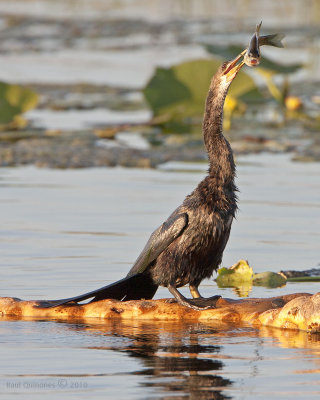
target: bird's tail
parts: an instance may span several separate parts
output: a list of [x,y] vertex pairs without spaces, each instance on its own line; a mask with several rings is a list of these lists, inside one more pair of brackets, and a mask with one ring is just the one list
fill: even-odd
[[158,288],[153,282],[149,276],[145,274],[138,273],[134,275],[124,278],[111,284],[90,292],[77,296],[69,298],[56,300],[49,300],[42,303],[37,307],[44,308],[51,308],[70,303],[78,303],[90,299],[89,303],[107,299],[114,299],[123,301],[128,300],[152,299]]

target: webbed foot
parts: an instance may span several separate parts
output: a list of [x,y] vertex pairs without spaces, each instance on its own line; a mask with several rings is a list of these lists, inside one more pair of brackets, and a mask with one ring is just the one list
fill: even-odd
[[200,311],[212,308],[216,308],[216,303],[219,298],[222,298],[219,295],[210,297],[211,298],[207,298],[199,297],[201,298],[188,299],[181,294],[174,286],[169,285],[168,288],[171,293],[180,304],[185,306],[194,310]]
[[196,298],[189,300],[188,301],[196,306],[201,308],[202,309],[216,308],[216,304],[217,302],[221,297],[220,295],[216,295],[208,298],[200,297],[202,298]]

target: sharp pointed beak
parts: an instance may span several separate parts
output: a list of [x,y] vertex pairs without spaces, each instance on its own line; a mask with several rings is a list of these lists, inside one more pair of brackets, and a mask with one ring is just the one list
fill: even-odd
[[239,54],[234,60],[230,61],[225,71],[224,70],[224,74],[228,83],[232,81],[235,77],[244,64],[244,62],[242,61],[238,64],[237,64],[239,60],[243,57],[245,52],[243,52]]

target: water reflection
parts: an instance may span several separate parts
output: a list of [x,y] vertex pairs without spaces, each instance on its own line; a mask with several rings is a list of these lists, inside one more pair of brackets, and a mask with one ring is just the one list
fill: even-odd
[[160,397],[169,400],[174,392],[174,399],[192,398],[197,399],[230,399],[228,395],[224,394],[224,389],[232,384],[231,380],[222,376],[224,364],[221,360],[221,344],[211,344],[209,339],[221,335],[216,328],[198,324],[142,323],[126,321],[126,322],[114,322],[107,325],[76,325],[72,325],[72,329],[89,331],[95,335],[102,334],[110,338],[125,338],[130,339],[129,345],[124,347],[115,341],[116,345],[94,347],[98,350],[110,350],[124,352],[128,356],[139,360],[141,364],[141,369],[134,371],[133,375],[148,377],[139,383],[143,387],[155,388],[157,393],[169,393]]
[[[302,331],[278,329],[278,328],[261,327],[259,332],[262,337],[272,337],[277,339],[277,345],[286,348],[292,348],[309,349],[316,350],[320,353],[320,333],[309,333]],[[320,364],[320,358],[319,361],[319,366]]]
[[[293,376],[306,374],[311,377],[319,370],[320,337],[303,332],[268,328],[254,329],[248,326],[237,327],[218,323],[199,324],[129,321],[109,321],[105,323],[75,324],[66,324],[70,330],[103,338],[101,345],[86,347],[92,350],[114,351],[139,361],[140,367],[129,374],[136,376],[141,388],[153,389],[152,393],[163,399],[231,399],[234,393],[242,392],[251,379],[258,381],[269,374],[268,370],[270,362],[275,366],[272,368],[275,379],[283,373],[283,356],[277,353],[277,348],[293,348],[300,349],[298,353],[285,354],[284,358],[285,362],[293,365]],[[272,390],[279,394],[283,388],[283,383],[280,379],[271,390],[266,384],[256,385],[258,392]],[[308,361],[308,366],[298,363],[301,358]],[[290,378],[286,374],[284,378],[289,382]]]
[[[318,376],[320,369],[320,337],[302,332],[267,328],[255,329],[249,326],[237,326],[218,323],[186,323],[127,321],[106,321],[90,318],[78,321],[64,320],[47,321],[39,319],[26,318],[20,319],[2,317],[0,329],[1,338],[7,345],[2,349],[3,371],[0,375],[0,382],[11,382],[18,385],[43,382],[57,384],[59,378],[65,378],[71,389],[71,382],[76,381],[90,390],[91,398],[103,398],[101,388],[108,388],[108,398],[126,398],[139,399],[143,398],[172,399],[229,399],[234,398],[255,399],[263,394],[267,397],[295,399],[320,395]],[[40,365],[33,363],[36,356]],[[6,390],[11,393],[11,386]],[[17,355],[17,345],[20,350]]]

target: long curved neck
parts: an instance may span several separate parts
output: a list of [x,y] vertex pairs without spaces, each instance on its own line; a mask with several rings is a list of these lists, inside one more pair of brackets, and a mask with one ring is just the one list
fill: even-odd
[[207,151],[210,165],[209,168],[209,175],[216,178],[223,183],[227,183],[233,180],[235,173],[235,166],[233,158],[232,151],[228,142],[223,135],[222,131],[223,117],[223,108],[228,89],[228,87],[223,88],[216,84],[215,77],[214,77],[211,82],[207,98],[204,118],[203,123],[203,131],[204,141]]

